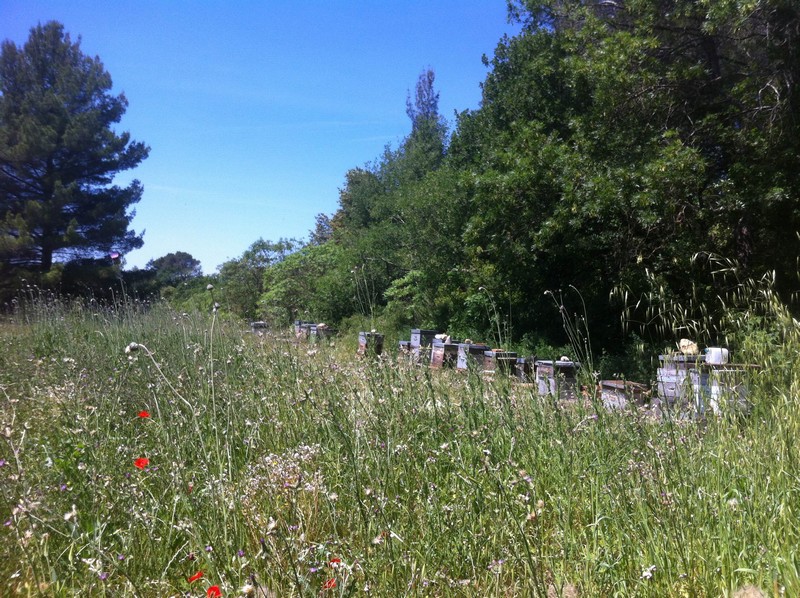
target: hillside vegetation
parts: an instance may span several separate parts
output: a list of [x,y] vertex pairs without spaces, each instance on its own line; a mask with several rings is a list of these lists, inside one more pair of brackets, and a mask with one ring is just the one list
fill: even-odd
[[[459,113],[451,124],[439,112],[433,71],[424,71],[408,99],[409,136],[371,162],[346,172],[336,213],[319,216],[308,243],[258,241],[244,255],[223,265],[215,282],[229,300],[219,302],[239,315],[285,325],[297,318],[345,326],[366,321],[388,332],[416,327],[450,331],[453,337],[504,343],[527,353],[564,344],[563,325],[551,298],[558,296],[568,311],[585,315],[593,331],[592,351],[622,358],[655,351],[680,339],[690,322],[722,314],[716,297],[726,296],[738,281],[771,274],[774,292],[794,310],[797,283],[800,129],[800,13],[794,3],[777,0],[750,2],[578,2],[521,0],[511,3],[511,16],[523,26],[519,35],[501,40],[487,64],[480,108]],[[681,307],[685,321],[666,328],[650,313],[654,302]],[[728,331],[693,329],[692,334],[703,344],[725,344]],[[631,366],[609,362],[607,375]]]

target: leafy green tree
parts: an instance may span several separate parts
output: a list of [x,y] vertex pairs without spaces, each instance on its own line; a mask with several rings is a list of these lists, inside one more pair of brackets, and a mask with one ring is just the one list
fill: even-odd
[[[468,220],[462,236],[469,253],[463,267],[465,288],[492,288],[498,305],[508,305],[521,331],[538,328],[555,319],[542,291],[577,286],[586,300],[592,324],[607,341],[620,332],[607,296],[615,284],[646,290],[649,271],[679,300],[700,292],[716,293],[713,279],[695,266],[691,256],[700,253],[736,256],[751,274],[776,267],[779,280],[792,282],[798,248],[798,169],[788,166],[797,152],[797,97],[798,55],[790,50],[799,30],[798,10],[781,1],[706,4],[687,1],[605,3],[553,0],[513,2],[513,9],[524,25],[523,34],[501,42],[493,58],[480,110],[462,114],[449,153],[450,164],[468,173]],[[474,302],[467,296],[464,311]]]
[[146,268],[155,272],[155,279],[161,285],[168,285],[172,286],[202,275],[201,262],[188,253],[180,251],[171,253],[156,259],[150,259],[146,265]]
[[295,319],[311,320],[333,324],[354,313],[353,308],[356,301],[355,279],[350,269],[350,257],[342,246],[330,241],[319,245],[307,245],[266,269],[263,282],[264,291],[259,302],[260,309],[267,319],[277,325],[287,324]]
[[407,114],[412,124],[412,131],[401,147],[402,159],[398,161],[401,166],[399,170],[405,174],[405,178],[419,179],[440,166],[446,154],[446,145],[447,125],[438,109],[439,95],[434,86],[435,72],[429,68],[420,74],[415,89],[414,101],[412,102],[410,92],[407,98]]
[[345,175],[345,185],[339,192],[339,208],[332,218],[332,227],[334,232],[340,240],[344,237],[356,234],[370,225],[374,222],[373,210],[375,205],[386,192],[378,174],[373,168],[366,167],[350,169]]
[[332,239],[333,235],[333,226],[331,217],[323,213],[319,213],[315,218],[315,228],[309,232],[309,239],[308,243],[312,245],[320,245]]
[[[356,287],[356,312],[372,317],[391,300],[397,305],[406,300],[408,288],[394,289],[386,295],[392,284],[409,287],[405,282],[423,256],[428,239],[424,237],[434,223],[420,216],[431,215],[431,198],[425,191],[427,178],[441,168],[445,161],[447,126],[438,111],[439,93],[434,89],[435,74],[428,68],[419,77],[413,98],[410,92],[407,99],[407,114],[411,122],[411,132],[397,149],[386,148],[382,156],[374,163],[350,170],[346,175],[345,186],[340,191],[340,207],[331,220],[332,240],[342,248],[341,257],[347,256]],[[430,306],[418,297],[412,301],[415,306],[409,313],[417,317],[430,317]],[[421,280],[418,272],[411,275],[414,280]]]
[[189,312],[193,311],[210,312],[219,301],[219,296],[215,295],[216,291],[210,291],[207,285],[218,286],[218,277],[214,275],[201,275],[189,279],[174,286],[164,286],[159,289],[161,298],[167,301],[173,309]]
[[111,127],[119,122],[127,107],[126,96],[111,94],[112,80],[99,58],[86,56],[80,49],[80,40],[73,42],[60,23],[49,22],[32,28],[27,42],[20,48],[10,41],[3,42],[0,57],[0,266],[6,274],[15,267],[47,272],[55,262],[74,258],[96,258],[115,250],[123,253],[143,245],[141,236],[128,229],[133,215],[127,209],[141,199],[143,188],[136,179],[125,187],[113,185],[114,175],[133,168],[146,158],[149,150],[143,143],[132,141],[128,132],[118,133]]
[[402,222],[395,236],[398,259],[402,265],[402,275],[393,279],[384,294],[388,301],[387,310],[404,314],[408,325],[445,329],[463,297],[462,293],[466,277],[462,267],[466,262],[466,248],[462,236],[467,219],[466,186],[464,173],[444,165],[418,182],[406,184],[398,201],[398,209]]
[[275,242],[258,238],[239,258],[225,262],[219,268],[219,291],[224,299],[224,304],[231,312],[245,319],[253,320],[258,318],[260,311],[258,307],[258,302],[264,290],[264,275],[269,268],[283,261],[298,249],[299,243],[295,239],[281,239]]

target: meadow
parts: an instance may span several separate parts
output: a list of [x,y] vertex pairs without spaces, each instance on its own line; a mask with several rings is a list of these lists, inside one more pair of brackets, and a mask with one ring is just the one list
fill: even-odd
[[647,410],[605,411],[595,395],[573,404],[537,396],[533,388],[506,379],[435,370],[389,359],[355,359],[356,339],[339,338],[330,346],[292,342],[290,333],[254,335],[241,323],[211,312],[177,313],[165,305],[123,301],[113,307],[42,297],[18,306],[0,325],[0,594],[28,596],[774,596],[800,596],[800,412],[797,405],[799,350],[796,332],[746,357],[763,365],[749,380],[751,411],[703,418],[652,417]]

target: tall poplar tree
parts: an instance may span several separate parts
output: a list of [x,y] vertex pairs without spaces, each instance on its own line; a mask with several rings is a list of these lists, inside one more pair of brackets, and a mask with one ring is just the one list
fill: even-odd
[[29,38],[22,48],[7,39],[0,50],[0,272],[8,273],[19,268],[46,273],[55,262],[81,258],[96,258],[113,251],[125,252],[142,246],[142,236],[128,229],[134,213],[127,209],[141,199],[143,188],[136,179],[123,188],[112,183],[116,174],[135,167],[148,156],[149,148],[145,144],[131,140],[130,133],[114,131],[113,125],[119,122],[128,105],[124,94],[111,94],[112,80],[99,58],[86,56],[80,49],[80,38],[74,43],[59,22],[49,22],[31,29]]

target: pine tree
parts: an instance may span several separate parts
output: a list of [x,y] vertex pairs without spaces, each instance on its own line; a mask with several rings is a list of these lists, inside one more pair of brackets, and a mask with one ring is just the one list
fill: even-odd
[[81,258],[97,258],[111,251],[127,252],[142,245],[142,237],[127,229],[134,214],[127,209],[141,199],[143,188],[136,179],[123,188],[113,184],[115,174],[135,167],[148,156],[149,148],[141,142],[132,141],[129,132],[117,133],[112,126],[119,122],[127,107],[125,94],[113,95],[111,78],[99,58],[86,56],[80,49],[80,39],[73,43],[60,22],[50,22],[32,28],[27,42],[22,48],[7,40],[0,51],[0,272],[8,273],[20,268],[45,273],[57,262]]

